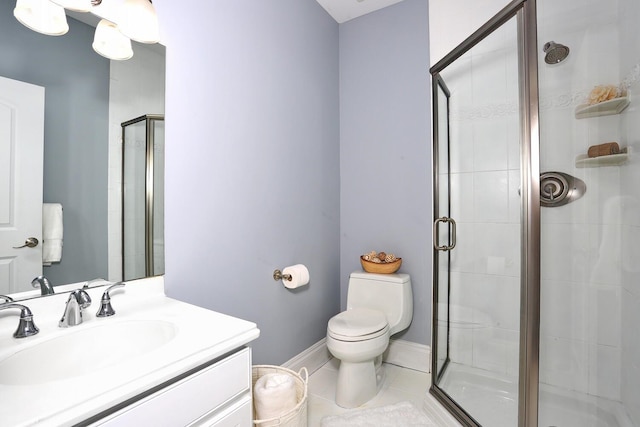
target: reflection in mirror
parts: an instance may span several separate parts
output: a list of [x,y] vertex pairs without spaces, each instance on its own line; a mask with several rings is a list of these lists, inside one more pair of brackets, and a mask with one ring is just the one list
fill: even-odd
[[164,274],[164,235],[163,231],[164,205],[164,115],[145,115],[122,124],[123,156],[123,237],[122,241],[123,267],[123,280]]
[[[164,114],[164,46],[134,44],[134,57],[127,61],[110,61],[95,53],[91,47],[94,31],[93,27],[68,17],[70,29],[64,36],[54,37],[38,34],[24,27],[13,16],[13,2],[1,2],[0,7],[0,75],[10,81],[25,82],[26,86],[44,88],[44,124],[40,142],[44,160],[39,165],[36,157],[24,176],[39,184],[41,189],[35,205],[21,211],[15,211],[15,205],[28,194],[13,192],[4,183],[11,181],[23,182],[26,178],[0,178],[0,206],[7,206],[6,215],[0,214],[0,295],[28,291],[40,293],[31,287],[31,280],[42,273],[54,285],[78,283],[99,277],[114,281],[122,280],[122,144],[121,123],[146,114]],[[42,242],[42,202],[62,205],[63,228],[61,259],[42,266],[42,243],[32,248],[12,249],[24,244],[26,238],[35,237]],[[25,212],[33,212],[37,222],[36,227],[23,235],[6,238],[1,231],[14,228],[15,222]],[[2,156],[8,164],[15,165],[16,143],[23,134],[15,132],[15,141],[4,137],[7,133],[0,129]],[[23,273],[21,260],[28,252],[37,253],[40,261]],[[0,97],[0,114],[4,105],[10,113],[12,104]],[[163,219],[160,214],[155,221],[161,224]],[[27,129],[38,127],[31,124]]]

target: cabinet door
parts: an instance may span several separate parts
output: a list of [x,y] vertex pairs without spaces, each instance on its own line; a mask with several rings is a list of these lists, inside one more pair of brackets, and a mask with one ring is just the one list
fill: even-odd
[[137,402],[97,422],[93,426],[123,427],[138,426],[171,427],[186,426],[222,407],[227,407],[240,397],[249,396],[250,401],[251,379],[251,358],[250,349],[244,349],[236,353]]
[[192,424],[188,427],[248,427],[253,425],[253,419],[251,393],[247,393],[244,397],[237,401],[232,405],[222,410],[216,410]]

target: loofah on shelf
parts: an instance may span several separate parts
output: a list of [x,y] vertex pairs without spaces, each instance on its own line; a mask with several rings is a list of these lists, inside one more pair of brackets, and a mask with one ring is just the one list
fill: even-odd
[[588,104],[593,105],[616,98],[622,95],[621,94],[620,90],[617,86],[613,85],[600,85],[593,88],[588,97]]

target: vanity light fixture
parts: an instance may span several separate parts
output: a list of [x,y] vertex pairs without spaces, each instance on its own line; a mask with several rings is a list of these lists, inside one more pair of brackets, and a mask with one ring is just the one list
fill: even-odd
[[92,4],[91,0],[49,0],[52,2],[66,9],[78,12],[90,12]]
[[125,0],[120,13],[119,30],[126,36],[132,40],[142,43],[153,44],[159,42],[159,31],[158,18],[155,10],[150,0]]
[[14,15],[19,22],[31,29],[40,33],[50,35],[64,35],[69,29],[66,19],[65,9],[77,12],[90,12],[102,19],[96,28],[92,47],[99,54],[109,59],[118,60],[126,60],[133,56],[131,40],[149,44],[153,44],[159,42],[159,27],[157,14],[150,0],[16,0]]
[[106,58],[116,60],[125,60],[130,59],[133,55],[131,40],[120,32],[115,24],[105,19],[102,19],[96,28],[94,39],[92,46],[95,52]]
[[69,29],[64,10],[64,8],[47,0],[17,0],[16,5],[13,12],[16,19],[31,30],[47,35],[59,36],[67,33]]

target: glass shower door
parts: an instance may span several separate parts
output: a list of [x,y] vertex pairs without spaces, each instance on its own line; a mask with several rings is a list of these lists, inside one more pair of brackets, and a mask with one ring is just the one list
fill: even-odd
[[521,171],[520,160],[521,122],[519,70],[518,20],[514,12],[463,47],[450,63],[433,73],[434,121],[434,202],[434,305],[433,394],[465,423],[494,427],[512,427],[518,425],[520,318],[521,199],[520,194]]

